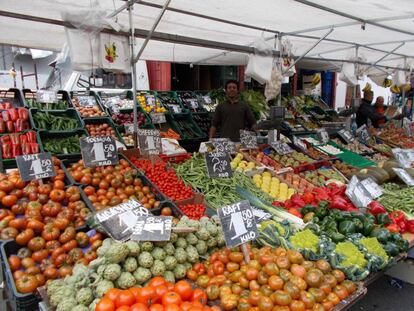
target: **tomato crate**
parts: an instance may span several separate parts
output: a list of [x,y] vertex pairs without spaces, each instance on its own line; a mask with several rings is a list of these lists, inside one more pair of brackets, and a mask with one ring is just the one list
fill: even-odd
[[179,218],[181,218],[184,214],[173,202],[169,201],[163,201],[158,208],[150,209],[150,213],[156,216],[162,216],[162,214],[161,213],[163,208],[170,208],[172,212],[172,216]]
[[160,158],[165,162],[178,164],[186,161],[189,159],[191,159],[192,155],[191,153],[183,153],[185,154],[170,155],[160,154],[159,157]]
[[62,106],[66,103],[66,107],[59,109],[54,108],[53,103],[49,104],[45,103],[38,103],[36,99],[37,94],[36,96],[37,90],[23,89],[23,93],[25,102],[25,107],[30,108],[35,108],[47,110],[59,110],[63,109],[74,108],[70,96],[68,92],[64,90],[61,90],[57,91],[57,98],[58,104]]
[[[78,129],[78,130],[62,132],[55,132],[51,131],[41,130],[37,132],[37,139],[40,145],[41,152],[51,152],[55,156],[60,159],[74,158],[78,158],[81,156],[81,152],[75,153],[71,153],[67,152],[59,153],[53,152],[53,150],[49,150],[46,145],[46,141],[51,138],[57,138],[55,139],[73,137],[77,135],[81,138],[89,135],[85,129]],[[79,149],[80,151],[80,141],[78,140]],[[55,143],[60,146],[61,143]]]
[[20,107],[24,107],[25,103],[23,94],[21,90],[16,88],[11,88],[7,89],[1,89],[0,92],[0,104],[10,103],[12,107],[9,108],[11,108],[16,107],[14,108]]
[[204,206],[205,207],[204,216],[206,216],[210,217],[214,215],[216,215],[216,211],[210,207],[210,206],[206,201],[203,194],[199,193],[195,193],[193,197],[191,198],[178,201],[175,201],[174,204],[180,209],[184,216],[186,214],[181,210],[180,206],[181,206],[189,204],[200,204]]
[[[107,124],[114,130],[115,134],[116,135],[112,137],[116,140],[117,140],[123,144],[125,144],[116,126],[113,122],[111,118],[107,117],[95,117],[93,118],[86,118],[83,120],[85,124],[85,129],[88,124]],[[88,130],[86,129],[87,133],[88,131],[88,136],[91,136]]]

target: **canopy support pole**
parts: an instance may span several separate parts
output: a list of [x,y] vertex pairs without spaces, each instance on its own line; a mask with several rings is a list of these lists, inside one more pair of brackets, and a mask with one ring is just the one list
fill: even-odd
[[[380,58],[376,61],[369,67],[366,69],[368,70],[373,67],[386,58],[390,55],[395,51],[400,48],[404,45],[405,45],[405,42],[403,42],[400,44],[392,50]],[[404,58],[405,60],[407,59],[405,58]]]
[[304,57],[312,50],[323,40],[334,31],[334,28],[332,26],[331,29],[323,36],[308,49],[300,56],[296,59],[292,65],[286,70],[284,71],[286,72],[290,70],[291,68],[295,66],[297,62],[298,62]]
[[133,15],[132,11],[134,7],[134,2],[132,1],[130,2],[127,9],[128,11],[130,31],[129,41],[130,49],[130,61],[132,73],[132,81],[133,103],[133,112],[134,116],[133,125],[133,132],[134,148],[138,148],[138,127],[137,106],[136,95],[137,91],[136,86],[136,65],[134,61],[135,49],[135,38],[134,34],[135,30],[133,22]]
[[124,10],[127,9],[127,10],[136,3],[138,3],[142,1],[140,0],[129,0],[124,4],[120,6],[120,7],[116,9],[105,17],[110,18],[114,17],[120,13]]
[[171,1],[172,0],[166,0],[166,1],[161,11],[157,17],[153,25],[146,38],[139,51],[137,55],[134,59],[134,63],[136,63],[140,58],[144,50],[153,34],[161,19],[169,5]]
[[[358,64],[359,63],[355,62],[354,67],[354,69],[357,81],[357,85],[353,87],[353,93],[352,108],[356,107],[355,106],[355,101],[357,94],[358,82],[359,78],[357,74],[358,70]],[[355,59],[358,60],[359,48],[358,44],[355,48]]]

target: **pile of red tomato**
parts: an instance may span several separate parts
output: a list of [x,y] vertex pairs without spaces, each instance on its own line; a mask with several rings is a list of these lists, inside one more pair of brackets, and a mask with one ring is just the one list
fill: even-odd
[[160,203],[152,192],[149,186],[144,186],[141,179],[137,175],[137,170],[132,167],[125,159],[120,159],[119,164],[115,166],[95,167],[84,167],[82,159],[69,168],[69,171],[75,181],[80,183],[86,186],[83,190],[97,210],[118,205],[129,200],[134,199],[142,203],[144,207],[150,209],[158,207]]
[[175,285],[168,282],[162,277],[157,276],[152,279],[147,286],[141,288],[135,287],[125,290],[115,289],[117,288],[110,289],[98,303],[95,309],[97,311],[197,311],[220,310],[218,307],[210,307],[206,306],[207,300],[207,296],[204,290],[200,289],[193,289],[190,283],[184,280],[178,281]]
[[144,173],[159,189],[159,190],[173,201],[178,201],[186,199],[192,198],[194,194],[193,193],[191,187],[185,185],[183,181],[179,179],[174,170],[167,168],[167,164],[164,162],[159,160],[155,160],[153,164],[149,159],[140,158],[132,157],[131,162],[144,172]]
[[[84,232],[78,232],[72,227],[66,227],[61,235],[57,226],[63,227],[64,222],[59,218],[57,223],[46,224],[41,232],[41,236],[34,236],[35,233],[40,233],[40,230],[26,229],[25,236],[25,247],[22,248],[14,255],[9,256],[8,261],[15,283],[17,291],[24,294],[34,292],[39,287],[44,285],[47,280],[61,278],[72,274],[72,266],[78,263],[82,263],[86,265],[91,261],[97,258],[96,250],[102,245],[102,235],[97,233],[90,237]],[[84,253],[81,248],[89,248],[89,251]]]
[[204,205],[202,204],[181,204],[183,205],[179,205],[179,207],[183,213],[191,219],[198,220],[205,215],[205,211],[206,209]]

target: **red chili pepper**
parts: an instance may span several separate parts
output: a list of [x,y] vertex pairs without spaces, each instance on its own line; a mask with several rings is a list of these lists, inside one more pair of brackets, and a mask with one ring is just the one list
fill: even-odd
[[11,145],[12,147],[12,157],[15,158],[17,156],[22,155],[22,153],[21,146],[19,145],[13,144]]
[[22,150],[22,154],[25,155],[32,154],[32,151],[30,143],[23,143],[21,144]]
[[17,108],[12,108],[8,110],[11,121],[15,122],[16,121],[19,119],[19,116]]
[[15,131],[14,126],[14,122],[10,120],[11,121],[7,121],[6,124],[7,132],[9,133],[13,133]]
[[26,133],[26,134],[28,141],[28,142],[32,143],[36,143],[36,133],[34,131],[30,131]]
[[31,151],[32,154],[36,154],[40,152],[40,149],[38,144],[36,143],[30,143],[30,147]]
[[414,219],[410,220],[406,220],[405,224],[406,224],[407,231],[411,233],[414,233]]
[[18,113],[19,119],[24,120],[22,121],[27,121],[29,118],[29,114],[27,109],[25,108],[18,108]]
[[399,233],[399,229],[397,225],[395,224],[391,224],[387,225],[384,227],[392,233]]
[[9,143],[2,143],[2,155],[4,159],[8,159],[12,158],[12,151],[11,144]]
[[369,210],[370,213],[374,215],[382,214],[387,212],[384,206],[378,202],[377,201],[373,201],[368,204]]
[[17,119],[19,120],[15,121],[15,131],[18,132],[22,132],[24,129],[24,122],[26,122],[21,119]]
[[23,124],[23,126],[24,130],[28,130],[32,128],[31,127],[28,121],[24,121]]

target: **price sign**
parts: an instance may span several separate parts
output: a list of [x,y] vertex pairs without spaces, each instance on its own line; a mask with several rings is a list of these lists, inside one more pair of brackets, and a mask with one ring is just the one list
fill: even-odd
[[57,101],[57,94],[55,91],[43,90],[38,90],[36,93],[36,101],[42,103],[56,103]]
[[205,157],[207,168],[208,174],[210,178],[229,178],[233,176],[230,164],[230,158],[228,153],[224,152],[219,152],[209,152],[205,153]]
[[98,166],[115,165],[119,162],[117,150],[116,145],[114,138],[107,136],[100,136],[98,137],[84,137],[80,139],[81,151],[85,167]]
[[160,134],[159,130],[147,129],[138,129],[138,141],[141,154],[148,155],[157,155],[162,152],[162,147]]
[[348,144],[354,141],[355,138],[354,137],[350,132],[344,129],[343,129],[339,131],[338,132],[338,133],[343,140]]
[[356,130],[356,133],[358,137],[361,142],[366,144],[371,138],[371,137],[368,130],[366,125],[365,124]]
[[393,154],[396,159],[398,160],[402,167],[407,168],[411,167],[411,163],[413,162],[412,155],[412,150],[406,149],[397,148],[393,148],[392,151]]
[[50,152],[46,152],[48,153],[43,153],[27,155],[17,156],[16,160],[20,175],[23,181],[29,181],[35,179],[40,179],[45,178],[52,177],[56,176],[56,171],[55,171]]
[[268,144],[271,145],[273,143],[278,141],[277,133],[278,135],[278,133],[276,129],[272,129],[274,130],[269,130],[268,133]]
[[317,137],[318,135],[318,140],[323,144],[327,144],[329,141],[329,134],[327,132],[325,128],[321,128],[316,131]]
[[307,150],[307,146],[305,142],[304,141],[300,139],[295,136],[293,136],[293,144],[302,150],[305,151]]
[[287,144],[283,142],[279,141],[278,141],[271,144],[271,147],[275,149],[275,150],[278,154],[283,155],[289,154],[293,152],[293,149]]
[[192,109],[198,109],[199,107],[198,103],[196,99],[189,99],[187,102],[189,103]]
[[223,232],[225,238],[226,246],[230,248],[254,240],[258,235],[257,231],[257,227],[255,217],[248,201],[243,201],[228,205],[223,207],[218,210],[218,214]]
[[130,200],[116,206],[99,211],[96,213],[95,218],[102,226],[109,235],[114,239],[118,241],[125,241],[129,239],[138,220],[140,216],[145,216],[150,215],[149,211],[140,203],[134,200]]
[[361,183],[365,189],[370,195],[372,199],[375,199],[379,197],[383,194],[383,190],[372,178],[368,178],[363,180],[362,179]]
[[393,168],[393,169],[395,172],[400,178],[400,179],[404,181],[404,183],[408,185],[409,186],[414,186],[414,178],[403,169],[399,168]]
[[354,205],[360,208],[366,207],[372,200],[371,196],[365,188],[360,182],[356,176],[353,176],[350,181],[345,192],[345,193],[350,200],[351,200]]
[[134,132],[134,124],[132,123],[126,123],[125,125],[124,123],[125,133],[128,134],[133,134]]
[[257,137],[255,132],[248,131],[244,130],[240,130],[240,139],[242,147],[246,149],[255,149],[258,147],[257,142]]
[[[96,105],[96,100],[94,96],[86,95],[80,95],[75,98],[79,101],[79,102],[81,106],[86,107],[91,107]],[[112,108],[113,110],[113,107]]]
[[285,117],[285,107],[281,106],[271,106],[270,109],[270,118],[273,119],[277,118],[284,119]]
[[211,97],[209,96],[204,96],[202,97],[205,103],[207,104],[211,104],[212,102]]
[[403,120],[403,127],[405,131],[407,137],[412,137],[412,130],[411,123],[409,119],[405,117]]
[[164,113],[151,113],[150,116],[153,124],[159,124],[166,123],[166,118]]
[[230,154],[234,154],[237,153],[236,147],[234,143],[227,138],[212,138],[211,141],[214,147],[215,151],[220,152],[226,152]]
[[172,216],[142,216],[138,217],[131,236],[131,240],[140,241],[168,241],[170,240],[172,224]]

